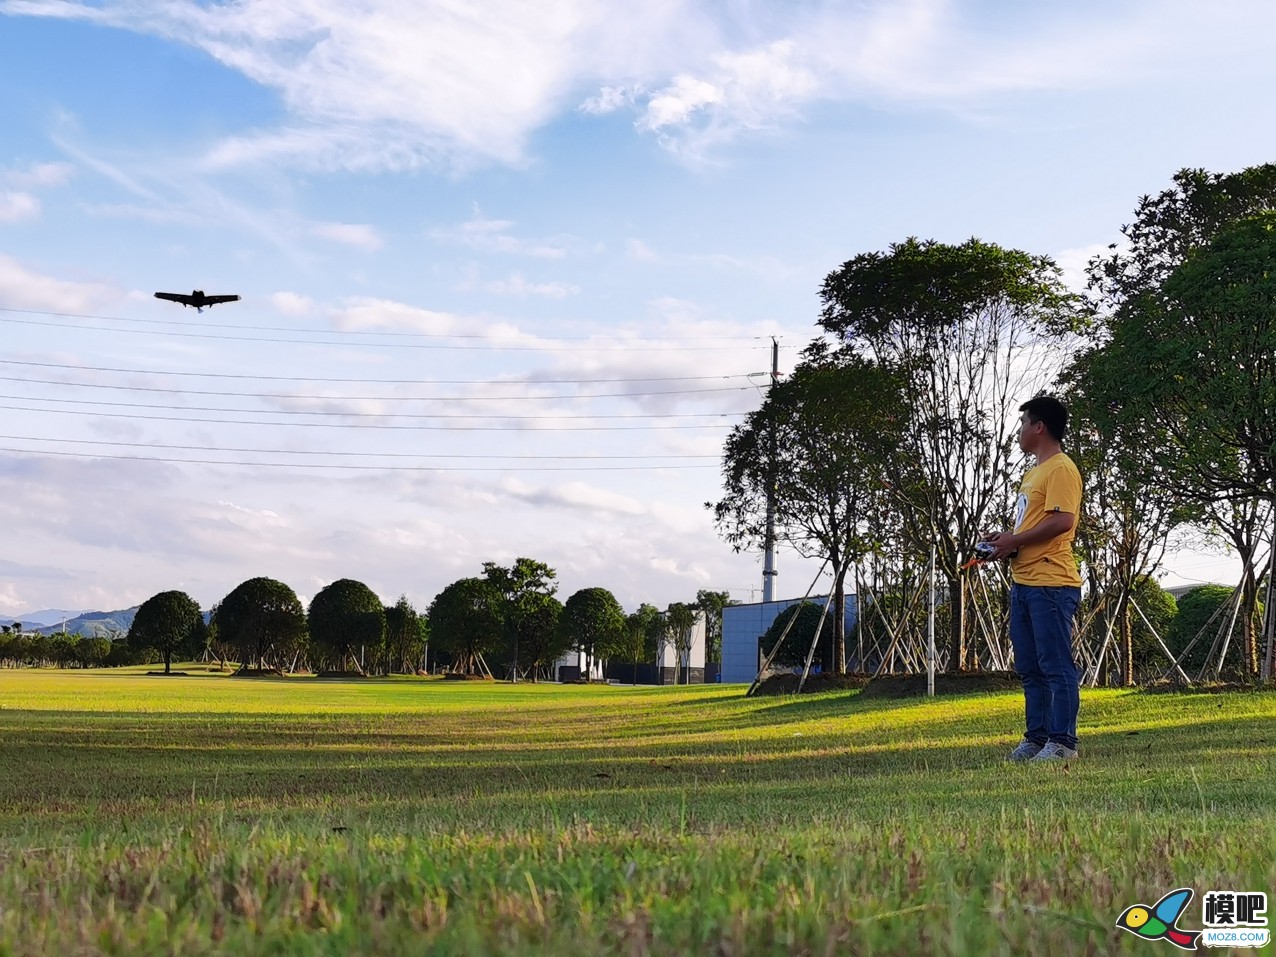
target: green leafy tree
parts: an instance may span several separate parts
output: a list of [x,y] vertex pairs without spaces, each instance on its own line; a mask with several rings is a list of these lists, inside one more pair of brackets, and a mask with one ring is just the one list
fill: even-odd
[[1015,424],[1017,406],[1040,391],[1056,372],[1041,343],[1075,328],[1077,308],[1052,260],[973,239],[957,246],[911,238],[884,251],[860,254],[829,274],[821,291],[823,328],[903,378],[904,401],[891,399],[904,421],[898,423],[904,442],[887,460],[888,481],[919,563],[934,544],[940,572],[947,578],[949,625],[948,668],[959,670],[973,665],[974,650],[967,641],[966,587],[960,568],[983,530],[1005,522],[1018,454]]
[[573,647],[584,653],[586,662],[586,675],[591,675],[595,660],[608,658],[619,650],[623,640],[625,621],[623,610],[611,592],[603,587],[592,587],[579,590],[567,599],[560,622],[563,638]]
[[241,664],[241,673],[285,664],[282,658],[304,645],[307,633],[307,625],[305,611],[294,591],[284,583],[265,577],[258,577],[243,582],[228,594],[217,606],[214,615],[219,640],[233,648]]
[[1215,637],[1227,625],[1225,607],[1231,599],[1235,590],[1231,587],[1211,584],[1193,588],[1177,600],[1177,613],[1166,638],[1167,643],[1177,659],[1181,657],[1181,667],[1192,677],[1204,668]]
[[[875,525],[887,495],[885,466],[899,446],[905,416],[901,378],[884,366],[848,350],[832,351],[818,341],[806,349],[803,360],[786,381],[771,387],[761,407],[730,432],[723,453],[723,499],[710,504],[718,534],[738,551],[762,549],[766,542],[768,505],[773,506],[777,543],[789,545],[804,556],[828,559],[833,572],[835,606],[845,609],[845,578],[856,562],[876,545]],[[845,672],[844,613],[837,621],[824,665],[827,670]]]
[[696,610],[686,603],[674,602],[667,607],[664,616],[667,639],[674,649],[675,655],[675,667],[674,684],[689,683],[689,653],[693,640],[694,628],[697,618]]
[[[810,646],[824,613],[822,605],[812,602],[800,602],[781,611],[762,638],[763,654],[769,653],[784,634],[785,628],[789,629],[783,644],[773,658],[771,665],[785,668],[802,667],[805,663]],[[831,644],[832,629],[826,620],[820,630],[820,645]],[[796,622],[789,628],[789,624],[796,617]],[[817,659],[820,651],[817,646]]]
[[308,611],[309,629],[312,653],[327,659],[336,670],[343,670],[349,660],[359,672],[363,670],[361,658],[379,660],[385,642],[386,624],[385,608],[379,598],[365,583],[342,578],[324,587],[313,597]]
[[163,661],[165,674],[171,673],[171,662],[174,654],[195,655],[205,644],[205,622],[198,603],[183,591],[172,590],[159,593],[146,600],[139,608],[126,636],[127,646],[136,651],[151,647],[159,653]]
[[503,600],[500,592],[489,582],[481,578],[465,578],[448,585],[432,602],[428,611],[428,620],[432,643],[451,657],[454,671],[472,675],[478,670],[480,658],[498,649],[504,637]]
[[614,656],[619,660],[631,662],[633,683],[637,684],[638,666],[653,661],[657,653],[659,641],[664,633],[663,616],[659,609],[649,603],[642,603],[636,611],[626,616],[623,634]]
[[400,596],[395,605],[386,607],[384,611],[386,623],[386,671],[402,673],[413,673],[420,667],[428,637],[428,627],[423,617],[419,615],[406,596]]
[[83,668],[96,668],[105,665],[110,655],[112,647],[110,640],[100,636],[98,637],[86,637],[79,644],[79,652]]
[[483,566],[484,578],[500,592],[503,600],[503,618],[505,625],[505,647],[503,651],[512,677],[517,680],[519,674],[529,671],[534,675],[539,668],[557,659],[567,650],[557,638],[557,617],[561,614],[562,604],[554,596],[557,590],[556,571],[547,564],[520,556],[509,568],[487,561]]
[[739,603],[730,599],[729,591],[715,591],[702,589],[698,591],[694,607],[706,615],[706,662],[721,663],[722,624],[724,607]]
[[[1206,512],[1204,527],[1234,548],[1242,563],[1243,656],[1250,675],[1258,671],[1258,561],[1266,531],[1276,519],[1263,462],[1261,429],[1244,437],[1234,436],[1237,417],[1247,418],[1265,375],[1270,383],[1270,346],[1271,310],[1263,311],[1264,249],[1271,245],[1258,225],[1276,211],[1276,164],[1270,163],[1223,175],[1199,169],[1180,170],[1169,189],[1141,199],[1130,222],[1121,229],[1125,241],[1090,262],[1088,273],[1096,349],[1110,360],[1112,385],[1105,398],[1121,418],[1123,445],[1152,446],[1164,463],[1147,487],[1199,504]],[[1200,398],[1216,394],[1223,400],[1216,409]],[[1218,341],[1211,341],[1213,316],[1220,320]],[[1251,334],[1249,323],[1256,313],[1260,324]],[[1224,376],[1214,382],[1219,358]],[[1179,329],[1177,316],[1191,314]],[[1160,378],[1164,375],[1184,375],[1183,380]],[[1271,423],[1271,413],[1254,421]]]

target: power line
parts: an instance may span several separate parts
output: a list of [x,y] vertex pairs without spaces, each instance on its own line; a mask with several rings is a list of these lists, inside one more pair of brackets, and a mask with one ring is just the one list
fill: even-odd
[[[121,413],[98,410],[58,409],[0,404],[0,409],[15,411],[83,416],[93,416],[139,420],[177,422],[189,424],[228,424],[298,428],[381,429],[393,430],[475,432],[479,431],[514,432],[570,432],[722,429],[731,427],[729,423],[683,424],[676,425],[539,427],[534,429],[522,429],[515,426],[452,426],[366,423],[296,422],[276,422],[247,419],[197,418],[185,416],[159,416],[131,413]],[[492,416],[492,418],[506,418],[516,422],[525,419],[519,416]],[[446,418],[446,415],[424,415],[417,418]],[[593,416],[563,416],[569,420],[573,418],[589,419]],[[271,414],[271,410],[261,410],[265,414]],[[146,408],[163,408],[154,406],[142,406]]]
[[[609,393],[545,396],[442,396],[414,397],[411,401],[468,402],[498,402],[561,401],[602,398],[621,398],[672,395],[687,395],[742,390],[728,387],[723,389],[675,390],[655,392]],[[429,418],[429,413],[381,412],[367,412],[319,410],[255,409],[192,406],[183,406],[179,411],[191,411],[300,416],[336,416],[362,418],[391,418],[412,415]],[[103,406],[118,408],[168,409],[172,407],[143,403],[45,396],[26,396],[0,393],[0,399],[34,402],[46,402],[64,405]],[[320,397],[339,400],[343,397]]]
[[[425,350],[516,351],[555,351],[579,353],[621,351],[628,352],[702,352],[703,346],[674,346],[608,345],[565,348],[551,344],[541,345],[497,345],[481,346],[476,343],[499,341],[497,337],[476,337],[459,344],[450,343],[386,342],[363,341],[358,344],[362,347],[386,347]],[[21,319],[10,316],[0,316],[0,322],[34,325],[43,328],[63,328],[85,331],[164,336],[195,339],[297,345],[311,345],[348,347],[350,343],[338,340],[270,337],[266,336],[240,336],[156,329],[130,329]],[[577,340],[541,339],[548,343]],[[658,341],[634,339],[630,342]],[[318,331],[326,335],[340,334]],[[390,335],[386,333],[370,333],[376,335]]]
[[[201,328],[243,331],[296,332],[327,335],[397,337],[404,338],[478,340],[483,341],[498,341],[506,337],[479,334],[410,332],[373,330],[313,329],[278,326],[214,323],[198,320],[161,320],[30,309],[0,306],[0,312],[132,323],[146,325],[167,325],[196,326]],[[771,336],[715,336],[679,336],[627,337],[626,342],[686,342],[759,341]],[[568,342],[575,341],[594,341],[597,336],[537,336],[542,341]]]
[[[357,395],[312,395],[292,393],[246,392],[241,391],[185,389],[168,387],[99,383],[67,382],[62,380],[16,376],[9,376],[5,381],[45,385],[55,385],[70,388],[80,388],[187,395],[262,398],[366,401],[433,401],[441,399],[480,399],[484,397],[452,396]],[[662,380],[634,380],[612,379],[608,380],[558,380],[554,382],[517,382],[490,380],[481,384],[527,387],[547,384],[624,382],[633,381],[666,381]],[[611,397],[637,395],[692,394],[696,392],[713,390],[689,390],[685,392],[637,392],[574,396],[561,396],[563,398]],[[741,378],[740,375],[717,377],[686,377],[695,380]],[[503,396],[498,399],[524,399],[524,396]],[[455,380],[454,384],[472,384],[461,380]],[[560,396],[545,396],[540,398],[560,398]],[[747,387],[739,387],[739,391],[747,391]],[[696,413],[702,415],[714,413]]]
[[[302,450],[206,446],[82,439],[57,438],[15,435],[0,435],[0,440],[41,442],[135,448],[227,453],[307,455],[375,458],[380,457],[438,459],[489,460],[585,460],[710,459],[719,459],[718,454],[663,454],[619,455],[613,454],[593,455],[454,454],[450,453],[374,452]],[[45,450],[32,449],[27,451],[37,454]]]
[[[157,370],[89,366],[8,359],[0,359],[0,364],[53,369],[147,375],[319,383],[410,385],[490,385],[599,384],[632,382],[697,381],[748,379],[751,374],[739,374],[704,376],[638,376],[622,378],[514,380],[506,379],[394,379],[338,378],[307,376],[286,376],[239,373]],[[16,380],[21,381],[47,381],[43,380]]]
[[285,462],[251,462],[208,459],[178,459],[162,457],[114,455],[46,450],[37,451],[0,447],[0,453],[11,453],[24,455],[53,456],[136,462],[151,462],[175,464],[193,464],[261,468],[287,468],[425,472],[488,471],[498,472],[519,471],[640,471],[705,469],[718,467],[712,464],[692,465],[617,465],[597,466],[581,465],[559,466],[475,467],[371,465]]

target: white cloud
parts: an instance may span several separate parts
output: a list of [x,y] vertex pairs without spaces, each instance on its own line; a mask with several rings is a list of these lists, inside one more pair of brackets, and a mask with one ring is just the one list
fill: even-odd
[[608,114],[633,103],[636,97],[642,93],[642,87],[633,88],[604,86],[597,95],[588,98],[579,105],[578,110],[593,115],[603,115]]
[[512,498],[538,506],[552,506],[596,512],[636,515],[646,514],[648,510],[642,503],[632,497],[596,487],[580,481],[572,481],[554,486],[532,486],[519,479],[511,477],[501,481],[501,489]]
[[529,282],[521,273],[515,273],[506,279],[491,281],[485,284],[485,289],[496,294],[521,297],[534,296],[562,299],[580,292],[579,286],[558,281],[541,283]]
[[1087,284],[1086,268],[1093,257],[1110,252],[1108,244],[1097,243],[1082,247],[1063,250],[1053,257],[1062,272],[1062,280],[1069,289],[1078,293],[1085,291]]
[[472,219],[454,226],[431,230],[429,234],[436,242],[460,246],[484,253],[523,256],[534,258],[559,259],[567,255],[569,247],[578,247],[582,245],[576,237],[560,236],[538,239],[526,239],[513,235],[511,231],[515,224],[511,221],[487,219],[476,213]]
[[61,280],[31,271],[13,258],[0,254],[0,301],[13,308],[29,309],[71,313],[84,313],[102,309],[119,300],[123,294],[118,288],[101,283]]
[[523,164],[530,136],[569,108],[597,116],[628,108],[638,111],[637,128],[691,158],[743,134],[774,129],[821,101],[966,109],[993,96],[1025,90],[1095,88],[1180,71],[1185,55],[1200,70],[1216,57],[1264,56],[1276,15],[1273,5],[1236,0],[1128,0],[1108,6],[1056,5],[1005,18],[954,0],[798,1],[782,5],[714,3],[710,0],[663,0],[627,5],[598,0],[494,0],[422,4],[413,0],[242,0],[233,4],[207,4],[194,0],[133,0],[103,6],[88,0],[0,0],[3,13],[83,19],[155,35],[194,47],[278,94],[288,115],[277,127],[240,132],[210,148],[205,159],[213,167],[259,162],[361,170],[470,166],[474,161]]
[[35,163],[24,169],[11,169],[0,173],[0,181],[20,189],[50,188],[65,183],[74,172],[74,166],[64,162]]
[[402,331],[436,335],[458,334],[464,328],[461,319],[454,314],[419,308],[395,301],[371,297],[353,297],[345,300],[343,306],[333,310],[331,316],[334,326],[339,329],[350,331]]
[[371,251],[379,250],[385,244],[373,226],[366,224],[320,223],[313,226],[311,230],[313,235],[339,243]]
[[313,313],[315,305],[311,298],[289,291],[281,291],[270,295],[269,300],[278,311],[286,315],[297,317],[306,317]]
[[41,207],[38,199],[30,194],[16,191],[5,191],[0,193],[0,222],[16,222],[35,218],[39,215]]
[[644,242],[635,238],[630,238],[626,244],[626,253],[629,258],[636,261],[645,262],[656,262],[660,259],[659,255]]

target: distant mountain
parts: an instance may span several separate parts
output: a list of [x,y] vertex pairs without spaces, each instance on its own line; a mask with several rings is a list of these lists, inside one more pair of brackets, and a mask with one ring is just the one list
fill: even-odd
[[24,626],[24,631],[28,625],[32,630],[56,624],[60,627],[62,621],[71,619],[87,612],[83,610],[44,609],[15,616],[0,615],[0,624],[11,624],[15,621],[20,621]]
[[[107,612],[93,611],[79,613],[65,622],[65,632],[85,636],[99,636],[108,637],[114,633],[123,634],[128,632],[140,605],[127,609]],[[39,627],[29,627],[27,620],[21,619],[24,631],[36,631],[46,634],[60,634],[64,630],[62,621],[60,617],[56,623]]]

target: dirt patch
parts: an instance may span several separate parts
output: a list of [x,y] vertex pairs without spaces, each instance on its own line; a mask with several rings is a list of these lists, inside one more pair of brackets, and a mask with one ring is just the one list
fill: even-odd
[[[1017,673],[1010,671],[982,671],[978,672],[937,673],[935,677],[935,695],[986,693],[1022,689],[1022,682]],[[906,674],[902,675],[881,675],[871,680],[864,688],[862,696],[887,699],[925,696],[927,692],[927,676],[923,674]]]
[[336,679],[340,680],[351,679],[363,679],[368,676],[362,672],[354,671],[326,671],[315,674],[315,677],[321,679]]
[[170,677],[179,676],[188,676],[188,672],[182,671],[172,671],[168,672],[158,671],[147,671],[146,676]]
[[268,678],[275,679],[284,677],[284,673],[277,669],[248,669],[242,668],[234,672],[233,677],[253,679],[254,678]]
[[448,673],[444,675],[444,680],[479,681],[491,681],[495,679],[485,675],[472,675],[456,673]]
[[[816,674],[808,676],[801,693],[810,693],[860,689],[865,687],[870,679],[870,675],[860,674],[837,675],[833,674]],[[769,675],[757,688],[754,695],[788,695],[797,693],[801,675],[789,672]]]

